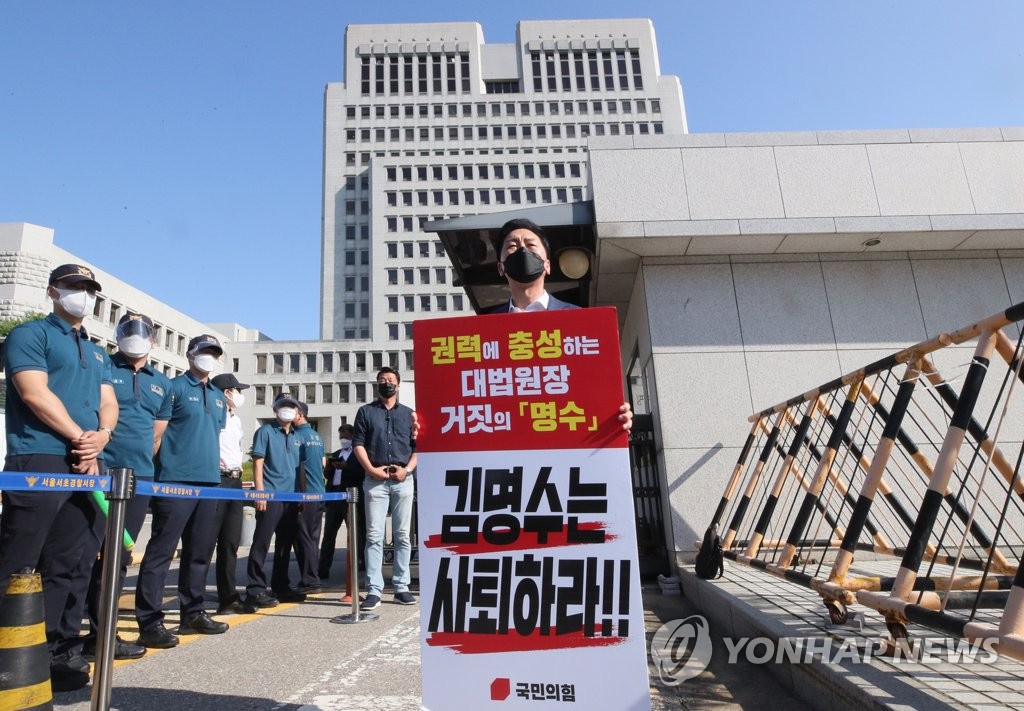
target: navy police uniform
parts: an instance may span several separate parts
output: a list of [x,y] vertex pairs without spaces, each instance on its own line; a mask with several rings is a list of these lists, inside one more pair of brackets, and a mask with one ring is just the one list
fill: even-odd
[[[147,631],[163,623],[162,603],[165,580],[179,541],[182,545],[178,584],[181,618],[183,622],[203,612],[203,598],[208,570],[216,536],[215,524],[217,501],[213,499],[158,497],[152,499],[152,534],[139,570],[136,597],[136,615],[144,644]],[[224,393],[209,382],[204,382],[190,371],[171,380],[172,411],[159,453],[155,479],[158,483],[217,487],[220,482],[219,459],[219,432],[224,426],[227,408]]]
[[[22,398],[12,376],[23,371],[45,371],[48,389],[60,399],[72,420],[85,431],[98,431],[102,386],[110,387],[110,362],[104,350],[89,341],[85,328],[76,329],[53,312],[45,318],[20,325],[13,329],[5,341],[7,457],[4,470],[12,472],[73,473],[72,443],[41,420]],[[10,576],[25,569],[37,569],[42,578],[47,640],[52,654],[76,653],[80,646],[79,634],[88,579],[86,572],[75,575],[100,513],[88,492],[2,491],[3,515],[0,521],[0,598],[5,593]]]

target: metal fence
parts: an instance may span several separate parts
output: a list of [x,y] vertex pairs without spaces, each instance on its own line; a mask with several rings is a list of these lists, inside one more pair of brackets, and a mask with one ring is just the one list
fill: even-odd
[[1000,653],[1024,660],[1024,482],[1020,481],[1024,436],[1021,331],[1024,302],[971,325],[905,349],[752,416],[752,428],[713,519],[722,532],[726,557],[818,591],[834,623],[846,622],[848,605],[859,604],[881,612],[894,638],[906,638],[909,623],[974,641],[996,638]]

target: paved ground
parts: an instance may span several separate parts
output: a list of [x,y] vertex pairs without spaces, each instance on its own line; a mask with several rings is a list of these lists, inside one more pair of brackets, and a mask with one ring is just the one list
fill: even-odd
[[[420,683],[419,608],[396,605],[386,594],[379,621],[348,625],[331,624],[330,618],[351,612],[351,606],[338,603],[343,572],[338,564],[330,588],[300,604],[287,604],[255,614],[221,617],[233,627],[227,634],[207,637],[183,637],[181,646],[171,650],[152,650],[141,660],[116,662],[113,676],[112,708],[131,711],[162,709],[234,711],[265,710],[306,711],[389,711],[421,708]],[[656,668],[651,668],[652,709],[743,709],[794,708],[803,705],[764,668],[748,665],[727,665],[725,652],[718,648],[709,669],[696,678],[677,684],[662,682]],[[643,592],[648,639],[663,623],[697,613],[690,600],[680,596],[663,596],[657,585],[647,585]],[[90,687],[79,691],[55,695],[55,708],[76,711],[90,709]],[[137,632],[130,612],[131,596],[123,596],[120,634],[131,641]],[[169,616],[168,626],[178,621]]]

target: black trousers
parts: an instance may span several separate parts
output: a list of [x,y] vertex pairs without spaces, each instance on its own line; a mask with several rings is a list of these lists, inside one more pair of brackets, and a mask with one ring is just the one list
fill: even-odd
[[[323,538],[320,546],[318,575],[321,580],[328,579],[332,566],[337,544],[337,538],[341,525],[346,521],[349,501],[327,501],[325,507],[323,529]],[[366,528],[365,515],[365,498],[362,493],[361,487],[359,487],[358,515],[359,547],[361,551],[364,546]],[[338,489],[335,491],[345,491],[345,489]]]
[[[276,535],[275,550],[281,547],[282,531],[286,539],[289,535],[288,528],[295,526],[295,515],[294,504],[272,501],[267,501],[265,511],[256,511],[256,522],[252,545],[249,552],[247,567],[248,584],[246,590],[247,598],[252,598],[267,592],[268,581],[264,570],[271,540]],[[288,589],[287,566],[281,571],[276,552],[270,587],[275,590]]]
[[[241,536],[244,502],[240,500],[219,500],[217,510],[217,516],[215,526],[218,531],[216,545],[216,578],[219,606],[228,605],[240,598],[236,585],[237,553]],[[242,489],[242,479],[221,475],[221,488]]]
[[[0,526],[0,600],[6,591],[10,576],[26,569],[38,571],[42,579],[46,636],[51,653],[58,654],[81,645],[79,637],[89,579],[87,570],[79,563],[91,548],[93,556],[99,545],[93,532],[95,523],[102,515],[88,492],[2,491],[3,512]],[[11,455],[6,458],[5,472],[71,473],[71,462],[65,456],[39,454],[35,455]]]
[[[178,582],[179,604],[183,620],[202,611],[206,580],[216,536],[215,524],[217,501],[212,499],[185,499],[153,497],[150,503],[153,515],[151,537],[139,570],[136,594],[136,617],[141,631],[163,621],[162,600],[166,579],[179,540],[182,545]],[[164,482],[193,486],[194,482]],[[202,486],[217,486],[211,483]]]
[[[98,630],[98,617],[101,606],[100,601],[100,593],[103,565],[103,557],[106,552],[106,543],[104,540],[99,559],[94,556],[83,558],[82,565],[88,567],[90,578],[86,601],[86,610],[90,625],[89,636],[95,636]],[[125,531],[136,541],[149,510],[150,496],[136,496],[128,500],[126,508]],[[115,594],[119,596],[123,588],[131,554],[124,552]],[[97,535],[101,541],[105,532],[106,520],[103,516],[100,523],[103,527]],[[117,543],[123,545],[123,540]]]
[[319,585],[319,541],[322,522],[322,517],[319,504],[289,504],[292,508],[294,524],[286,527],[279,533],[275,544],[274,573],[275,579],[281,573],[284,577],[273,584],[275,590],[287,589],[290,585],[288,574],[291,549],[295,549],[301,584],[307,586]]

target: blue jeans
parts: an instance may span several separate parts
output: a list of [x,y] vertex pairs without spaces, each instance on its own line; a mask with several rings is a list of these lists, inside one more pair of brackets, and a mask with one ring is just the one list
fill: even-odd
[[395,593],[408,591],[411,578],[410,568],[411,550],[411,521],[414,493],[413,475],[409,475],[402,483],[391,480],[378,480],[368,476],[363,485],[366,516],[366,543],[365,548],[368,594],[381,596],[384,585],[382,569],[385,523],[390,507],[392,518],[394,557],[392,582]]

